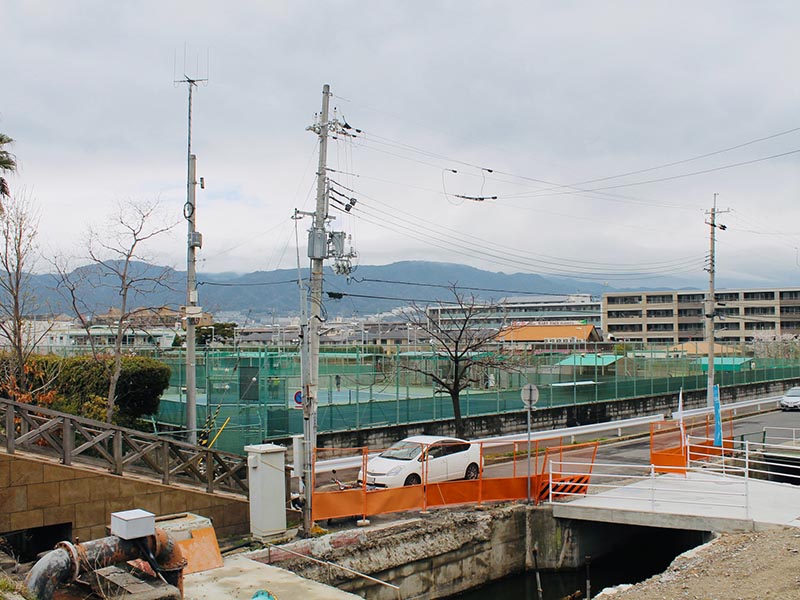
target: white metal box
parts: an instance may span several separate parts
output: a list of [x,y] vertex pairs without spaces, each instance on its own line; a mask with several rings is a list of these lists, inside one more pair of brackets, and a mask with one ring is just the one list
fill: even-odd
[[154,535],[155,531],[155,515],[147,511],[140,509],[129,510],[111,513],[111,534],[125,540],[129,540]]

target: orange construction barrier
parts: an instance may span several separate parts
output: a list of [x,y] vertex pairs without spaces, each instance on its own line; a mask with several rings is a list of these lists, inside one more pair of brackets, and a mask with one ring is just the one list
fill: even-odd
[[[512,477],[485,477],[482,466],[478,479],[428,483],[426,468],[422,470],[423,480],[421,484],[394,488],[368,489],[366,485],[344,489],[331,489],[333,485],[316,482],[312,504],[312,519],[317,520],[357,516],[365,517],[373,515],[414,510],[425,510],[431,507],[488,502],[522,500],[528,497],[527,463],[516,464],[527,459],[527,443],[515,446],[513,456],[509,462],[512,472]],[[579,473],[554,473],[554,495],[581,494],[586,492],[598,446],[598,442],[586,444],[544,448],[544,453],[532,442],[530,494],[532,501],[539,502],[549,497],[549,465],[551,460],[569,462],[568,469]],[[342,456],[341,449],[328,450],[318,449],[317,456],[329,455]],[[348,449],[362,454],[362,469],[366,464],[368,453],[365,449]]]
[[[650,459],[655,471],[659,473],[685,473],[688,466],[689,460],[697,460],[712,456],[720,456],[733,446],[733,422],[731,417],[722,422],[722,430],[723,444],[721,448],[713,445],[713,416],[708,415],[685,420],[682,429],[679,421],[668,421],[651,424],[650,433]],[[686,437],[700,438],[701,441],[692,443],[691,447],[687,447]]]

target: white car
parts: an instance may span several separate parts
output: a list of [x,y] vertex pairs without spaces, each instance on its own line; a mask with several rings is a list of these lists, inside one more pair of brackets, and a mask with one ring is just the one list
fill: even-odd
[[779,402],[779,406],[782,411],[796,410],[800,410],[800,387],[793,387],[786,391]]
[[[388,488],[422,484],[424,468],[426,481],[431,483],[462,479],[477,479],[480,473],[481,452],[479,444],[471,444],[464,440],[439,436],[427,436],[423,435],[405,438],[378,455],[368,459],[366,484],[378,488]],[[359,485],[363,480],[363,472],[359,469],[358,480]]]

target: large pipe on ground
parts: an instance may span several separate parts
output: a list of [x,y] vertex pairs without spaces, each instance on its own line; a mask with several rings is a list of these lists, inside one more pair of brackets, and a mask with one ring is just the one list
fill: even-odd
[[56,588],[63,583],[75,580],[80,574],[116,564],[136,559],[143,559],[149,562],[155,557],[156,570],[166,582],[178,588],[183,597],[183,569],[186,564],[179,547],[173,538],[164,530],[157,528],[154,535],[132,540],[126,540],[113,536],[77,544],[64,541],[58,543],[55,549],[40,559],[31,570],[25,580],[26,587],[37,600],[52,600]]

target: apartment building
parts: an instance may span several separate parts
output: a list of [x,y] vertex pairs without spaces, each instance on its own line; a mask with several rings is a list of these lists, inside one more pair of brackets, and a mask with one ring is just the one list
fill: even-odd
[[[689,290],[665,291],[645,291],[605,294],[602,299],[602,316],[603,330],[615,339],[652,343],[675,343],[701,341],[705,339],[705,304],[706,292]],[[715,316],[714,320],[715,338],[720,342],[748,342],[763,334],[771,336],[787,335],[800,336],[800,288],[719,290],[715,295]]]
[[[542,324],[552,325],[575,324],[584,324],[593,325],[599,328],[601,324],[601,301],[588,294],[569,294],[567,295],[543,295],[510,297],[504,298],[494,303],[488,303],[479,306],[479,312],[472,321],[483,328],[498,329],[512,326]],[[449,321],[460,322],[463,318],[463,311],[458,305],[431,305],[427,310],[429,318],[444,325]]]

